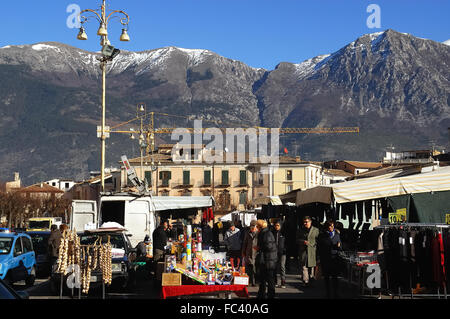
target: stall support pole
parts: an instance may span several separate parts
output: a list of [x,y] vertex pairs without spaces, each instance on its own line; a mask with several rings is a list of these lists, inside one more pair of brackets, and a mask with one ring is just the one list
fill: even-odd
[[103,280],[103,273],[102,275],[102,299],[105,300],[105,284]]
[[61,273],[60,288],[60,299],[62,299],[63,295],[63,273]]

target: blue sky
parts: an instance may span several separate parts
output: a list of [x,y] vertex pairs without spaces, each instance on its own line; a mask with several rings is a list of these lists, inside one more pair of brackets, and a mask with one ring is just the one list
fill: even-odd
[[[390,28],[398,31],[441,42],[450,39],[450,1],[446,0],[370,0],[163,0],[108,0],[111,9],[125,10],[131,17],[129,31],[132,41],[127,43],[117,41],[120,35],[120,23],[114,19],[110,25],[110,39],[113,45],[124,50],[143,51],[172,45],[187,48],[208,49],[228,58],[239,60],[253,67],[262,67],[270,70],[283,61],[297,63],[315,56],[334,52],[363,34],[382,31]],[[51,41],[61,42],[87,50],[96,51],[100,49],[99,40],[96,34],[98,24],[94,19],[86,25],[89,41],[76,41],[77,29],[69,29],[66,22],[70,14],[66,12],[69,4],[77,4],[83,9],[94,9],[100,6],[101,0],[47,0],[29,1],[10,1],[2,3],[4,32],[0,42],[0,46]],[[381,10],[381,28],[368,28],[366,21],[371,14],[365,11],[369,4],[378,4]]]

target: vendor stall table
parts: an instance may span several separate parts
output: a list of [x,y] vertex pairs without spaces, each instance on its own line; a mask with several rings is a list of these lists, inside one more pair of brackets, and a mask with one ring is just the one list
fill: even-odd
[[169,297],[176,297],[189,295],[208,294],[216,294],[223,293],[227,294],[228,298],[230,297],[231,293],[235,293],[238,297],[245,298],[249,297],[247,286],[243,285],[182,285],[180,286],[163,286],[161,294],[162,299],[165,299]]

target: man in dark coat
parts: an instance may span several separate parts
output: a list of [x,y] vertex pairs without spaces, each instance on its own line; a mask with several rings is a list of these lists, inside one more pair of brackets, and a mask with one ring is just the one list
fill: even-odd
[[[263,299],[267,298],[272,299],[275,297],[275,273],[277,261],[277,248],[274,236],[267,226],[267,222],[263,220],[258,220],[257,222],[258,234],[256,263],[258,274],[258,279],[260,284],[257,297],[259,299]],[[266,292],[266,286],[267,288],[267,295]]]
[[256,220],[254,220],[250,223],[250,227],[245,231],[243,241],[241,254],[243,258],[244,263],[246,272],[249,277],[249,284],[254,288],[256,281],[255,275],[256,271],[255,265],[255,261],[257,253],[255,247],[257,247],[257,227]]
[[60,230],[59,230],[57,225],[52,225],[51,228],[51,233],[49,237],[47,245],[48,245],[48,252],[52,266],[55,264],[58,258],[59,252],[59,248],[61,241],[62,235]]
[[[285,284],[286,280],[285,268],[286,262],[286,255],[285,238],[284,234],[281,230],[281,225],[278,220],[274,225],[272,232],[274,236],[277,248],[277,262],[275,274],[275,278],[274,278],[276,286],[281,288],[286,288]],[[277,273],[280,272],[281,284],[280,286],[277,285]]]
[[[342,246],[339,233],[334,228],[334,221],[327,221],[325,224],[325,230],[318,236],[318,249],[321,268],[325,281],[327,298],[331,298],[331,292],[333,292],[333,297],[338,298],[338,280],[337,278],[341,271],[341,263],[338,254]],[[330,287],[330,278],[331,280],[331,287]]]
[[164,256],[164,248],[167,244],[168,239],[167,235],[168,223],[169,222],[165,221],[155,229],[153,233],[153,258],[155,263],[162,260]]

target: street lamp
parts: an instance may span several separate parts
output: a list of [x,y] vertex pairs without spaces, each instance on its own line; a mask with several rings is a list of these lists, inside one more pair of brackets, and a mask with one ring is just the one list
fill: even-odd
[[85,13],[92,13],[99,23],[99,27],[97,34],[101,39],[100,43],[102,47],[102,57],[98,58],[102,72],[102,117],[101,130],[99,136],[101,140],[101,193],[104,189],[105,154],[105,141],[110,129],[105,127],[106,89],[106,66],[108,61],[112,61],[121,51],[110,45],[110,41],[108,39],[108,24],[114,14],[121,14],[125,17],[120,18],[120,22],[124,27],[119,41],[130,41],[130,38],[127,32],[128,22],[129,24],[129,18],[128,14],[120,10],[110,11],[107,16],[106,7],[106,0],[103,0],[100,9],[95,10],[89,9],[85,9],[79,13],[81,24],[77,39],[82,40],[87,40],[87,35],[83,26],[84,23],[88,21],[89,17],[84,16]]
[[141,168],[140,166],[141,174],[141,180],[144,180],[143,163],[143,153],[146,148],[147,148],[147,144],[146,139],[144,135],[143,119],[146,117],[146,109],[145,104],[141,103],[137,105],[137,117],[140,118],[140,132],[139,136],[140,156],[140,162]]

